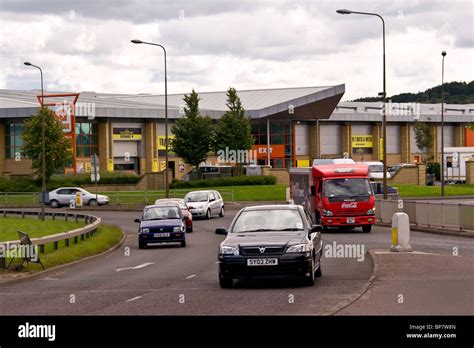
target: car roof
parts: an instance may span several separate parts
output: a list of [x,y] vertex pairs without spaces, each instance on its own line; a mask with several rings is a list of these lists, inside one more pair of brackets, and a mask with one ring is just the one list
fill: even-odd
[[60,187],[55,189],[55,190],[66,189],[77,189],[86,190],[80,187],[71,187],[67,186],[69,187]]
[[155,200],[155,202],[164,203],[171,202],[169,203],[184,201],[182,198],[161,198],[163,199],[159,199]]
[[215,192],[215,190],[200,190],[196,191],[191,191],[186,194],[193,193],[206,193]]
[[144,210],[145,209],[154,208],[171,207],[175,207],[179,208],[179,205],[177,204],[169,203],[167,204],[156,204],[145,206]]
[[264,205],[252,206],[243,208],[244,211],[250,211],[269,210],[296,210],[298,209],[298,205],[283,205],[285,204],[278,205],[274,204],[272,205]]

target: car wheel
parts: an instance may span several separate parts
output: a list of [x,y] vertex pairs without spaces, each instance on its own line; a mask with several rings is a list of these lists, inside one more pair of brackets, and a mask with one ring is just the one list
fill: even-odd
[[219,274],[219,283],[221,288],[232,288],[233,284],[233,278],[223,276]]
[[139,249],[145,249],[147,244],[143,242],[139,242]]
[[186,247],[186,241],[184,240],[185,241],[181,241],[181,247]]
[[221,207],[221,210],[219,214],[220,217],[224,217],[225,216],[225,212],[224,207]]
[[91,206],[96,206],[98,205],[96,200],[95,199],[91,199],[90,201],[89,199],[88,205]]
[[363,225],[362,227],[362,231],[365,233],[370,233],[371,231],[372,225]]
[[208,221],[211,217],[211,212],[209,208],[206,213],[206,218]]
[[186,232],[188,233],[192,233],[193,232],[193,228],[194,227],[190,226],[186,228]]
[[315,277],[319,278],[320,277],[322,276],[321,259],[319,262],[319,266],[317,270],[315,272]]
[[51,200],[50,203],[50,207],[53,208],[58,208],[59,206],[59,202],[56,200]]

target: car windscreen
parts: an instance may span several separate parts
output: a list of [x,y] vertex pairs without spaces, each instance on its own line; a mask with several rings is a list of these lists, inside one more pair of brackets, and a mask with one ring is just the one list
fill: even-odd
[[235,223],[231,233],[261,232],[282,231],[299,231],[304,230],[304,225],[301,217],[298,211],[294,209],[290,209],[286,210],[282,209],[267,209],[265,210],[245,211],[240,214]]
[[185,201],[188,202],[206,202],[208,199],[208,193],[206,192],[189,192],[185,197]]
[[383,172],[383,165],[369,165],[369,172]]
[[146,209],[143,216],[143,220],[153,220],[174,219],[180,219],[180,211],[178,207],[176,206],[168,206],[166,207],[151,207]]
[[368,196],[372,194],[371,188],[368,180],[364,178],[339,178],[335,179],[329,179],[324,181],[323,190],[324,188],[324,197],[332,198],[341,197],[346,197],[350,198],[353,197]]

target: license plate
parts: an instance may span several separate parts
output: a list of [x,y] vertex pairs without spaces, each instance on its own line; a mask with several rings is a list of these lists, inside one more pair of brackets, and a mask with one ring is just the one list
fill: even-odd
[[250,266],[273,266],[278,265],[278,258],[259,258],[257,259],[247,259],[247,265]]
[[165,237],[169,237],[170,235],[170,233],[154,233],[154,237],[156,238]]
[[354,224],[355,222],[355,218],[351,217],[350,217],[346,219],[346,223],[349,224]]

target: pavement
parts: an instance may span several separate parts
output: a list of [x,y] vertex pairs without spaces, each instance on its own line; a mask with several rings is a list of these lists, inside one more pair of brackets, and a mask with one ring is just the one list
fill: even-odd
[[[415,253],[388,253],[391,236],[390,228],[377,226],[368,234],[353,230],[324,233],[325,253],[322,261],[323,275],[312,288],[296,282],[278,281],[238,281],[233,289],[220,289],[217,278],[217,248],[224,237],[213,234],[216,227],[228,226],[237,210],[229,208],[225,217],[194,221],[194,232],[187,235],[188,247],[161,246],[140,250],[137,245],[137,224],[132,221],[140,214],[136,212],[113,212],[101,210],[94,211],[104,222],[120,226],[127,235],[122,246],[104,255],[19,282],[0,284],[0,313],[6,314],[87,314],[100,315],[105,314],[206,315],[300,315],[407,314],[473,314],[473,274],[474,240],[467,238],[412,232],[411,244]],[[362,248],[363,257],[329,255],[330,246],[358,246]],[[398,303],[399,295],[403,295],[404,303]],[[453,256],[453,250],[457,251],[460,256]]]

